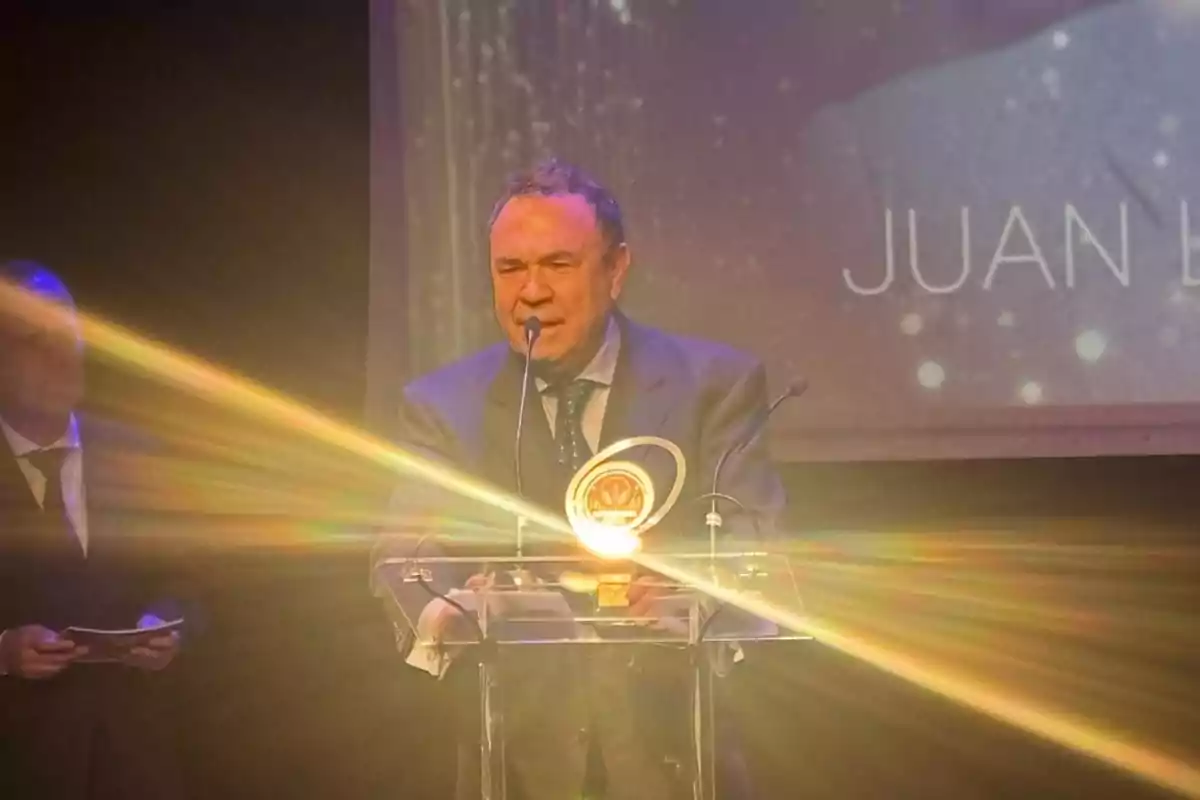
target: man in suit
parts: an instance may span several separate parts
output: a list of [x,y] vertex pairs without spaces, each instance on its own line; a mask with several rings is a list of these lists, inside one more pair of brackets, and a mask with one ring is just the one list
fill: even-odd
[[70,626],[121,629],[155,624],[166,610],[153,605],[139,565],[121,536],[133,537],[115,508],[106,507],[121,461],[108,446],[127,447],[124,436],[108,442],[102,428],[76,412],[83,395],[83,346],[71,296],[55,274],[33,262],[10,262],[0,266],[0,429],[4,433],[0,457],[0,796],[90,800],[133,797],[168,800],[179,796],[161,719],[153,709],[154,673],[170,665],[179,648],[178,634],[161,635],[126,653],[123,664],[77,663],[89,654],[63,631]]
[[[962,407],[1110,405],[1097,421],[1120,424],[1121,405],[1148,402],[1191,403],[1200,395],[1200,372],[1194,370],[1198,266],[1196,199],[1200,182],[1200,149],[1194,132],[1200,50],[1200,16],[1189,5],[1158,0],[1122,0],[1089,9],[1003,48],[904,76],[817,115],[806,132],[801,191],[808,260],[832,267],[821,274],[843,303],[833,338],[851,352],[872,353],[869,371],[848,359],[843,389],[888,400],[877,409],[899,423],[932,402]],[[988,3],[988,17],[963,17],[973,24],[995,24],[992,16],[1012,13],[1005,3]],[[885,238],[885,209],[893,213],[894,238]],[[916,241],[910,241],[909,209],[915,214]],[[894,259],[893,279],[886,278],[889,248]],[[959,419],[963,427],[989,419]]]
[[[674,336],[639,324],[621,314],[617,304],[632,262],[618,203],[604,187],[573,166],[552,160],[512,179],[492,214],[489,242],[495,317],[506,340],[414,382],[405,389],[402,436],[409,444],[512,492],[518,491],[514,439],[522,393],[526,320],[537,316],[543,328],[531,354],[533,382],[520,455],[521,490],[526,499],[547,509],[562,509],[569,477],[593,453],[616,440],[639,435],[657,435],[677,443],[687,459],[688,475],[681,502],[648,538],[702,533],[705,509],[687,500],[702,494],[722,453],[746,437],[766,406],[764,369],[756,359],[719,344]],[[587,770],[596,776],[601,762],[611,800],[676,796],[680,787],[664,766],[664,756],[639,713],[653,687],[680,680],[681,661],[664,668],[649,661],[630,663],[628,652],[588,648],[586,653],[538,653],[504,666],[510,783],[524,800],[563,800],[579,796]],[[771,533],[785,498],[761,437],[727,461],[721,490],[740,499],[743,509],[725,509],[730,534],[748,541]],[[456,608],[408,588],[404,613],[425,635],[435,639],[456,620]],[[471,681],[471,671],[447,664],[439,651],[415,645],[401,624],[400,633],[409,663],[433,674]],[[478,797],[478,744],[468,735],[460,748],[459,797]],[[630,590],[632,613],[643,613],[656,592],[653,577],[645,576]],[[397,508],[411,507],[423,492],[419,487],[401,486],[393,499]],[[432,583],[444,592],[468,576],[435,574]],[[463,732],[477,732],[477,706],[465,705]],[[645,465],[660,484],[674,477],[648,457]]]

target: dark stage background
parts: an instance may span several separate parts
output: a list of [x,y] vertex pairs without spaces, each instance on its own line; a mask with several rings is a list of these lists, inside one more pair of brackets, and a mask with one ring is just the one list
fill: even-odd
[[[353,421],[361,417],[365,388],[368,233],[368,16],[366,3],[348,2],[146,2],[82,1],[0,4],[0,252],[42,260],[64,273],[85,307],[264,382]],[[365,590],[366,548],[361,542],[324,536],[303,547],[208,547],[190,558],[188,569],[205,604],[207,628],[178,670],[179,730],[196,798],[445,798],[450,752],[435,714],[436,688],[402,668],[390,653],[390,634]],[[748,679],[787,667],[795,677],[795,696],[753,704],[755,764],[775,798],[1141,797],[1143,789],[1088,762],[973,715],[830,651],[815,647],[749,665]],[[1045,518],[1081,517],[1096,541],[1138,538],[1157,519],[1181,523],[1186,537],[1197,509],[1194,458],[793,465],[786,469],[796,524],[829,528],[947,530],[980,518],[999,528]]]

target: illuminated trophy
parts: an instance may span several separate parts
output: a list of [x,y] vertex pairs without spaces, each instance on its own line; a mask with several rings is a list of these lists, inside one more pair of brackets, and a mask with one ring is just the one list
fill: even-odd
[[[680,448],[669,440],[652,436],[638,436],[618,441],[595,454],[574,475],[566,491],[565,512],[572,529],[583,546],[601,559],[620,559],[628,557],[641,550],[641,535],[655,526],[674,508],[686,480],[686,461]],[[603,574],[591,577],[569,571],[561,576],[564,587],[577,592],[595,591],[599,607],[626,607],[631,574]],[[657,493],[650,475],[639,463],[616,458],[634,448],[651,447],[666,451],[674,460],[675,472],[674,482],[664,501],[656,508]]]

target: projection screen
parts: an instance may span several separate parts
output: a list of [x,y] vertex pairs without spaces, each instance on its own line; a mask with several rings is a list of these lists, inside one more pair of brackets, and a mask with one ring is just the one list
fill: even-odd
[[1200,437],[1200,2],[1050,0],[909,2],[757,0],[753,4],[716,0],[372,0],[372,239],[369,388],[372,417],[386,420],[405,380],[496,340],[488,278],[487,215],[507,173],[552,153],[581,165],[612,187],[622,205],[635,271],[621,306],[634,318],[672,331],[725,341],[761,356],[776,387],[802,374],[812,389],[771,423],[775,455],[784,460],[959,458],[1198,452]]

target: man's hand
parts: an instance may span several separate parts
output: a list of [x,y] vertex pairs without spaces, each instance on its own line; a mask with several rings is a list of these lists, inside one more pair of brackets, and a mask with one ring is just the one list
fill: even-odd
[[[423,628],[422,633],[439,643],[447,638],[456,639],[463,639],[472,635],[473,627],[458,608],[445,601],[433,601],[437,603],[434,615],[429,622],[427,628]],[[495,582],[494,575],[475,574],[464,583],[464,588],[474,591],[478,591],[493,586]]]
[[671,615],[661,615],[662,609],[656,608],[658,601],[676,592],[678,587],[656,576],[644,576],[635,580],[630,584],[628,592],[629,606],[629,616],[642,619],[641,624],[658,631],[685,638],[689,629],[687,619]]
[[491,587],[495,585],[495,573],[477,574],[470,577],[464,585],[464,588],[476,591]]
[[87,649],[61,637],[55,632],[40,625],[28,625],[6,631],[0,643],[0,661],[4,666],[7,675],[36,680],[50,678],[62,672],[71,662],[87,653]]
[[[164,669],[173,661],[180,649],[180,637],[177,631],[172,631],[166,634],[152,638],[142,645],[132,648],[122,661],[125,665],[149,671],[158,671]],[[138,628],[148,628],[160,625],[163,621],[154,615],[144,615],[138,622]]]
[[673,591],[670,584],[656,576],[642,576],[631,582],[628,589],[629,617],[650,617],[655,603],[658,599],[667,595]]

